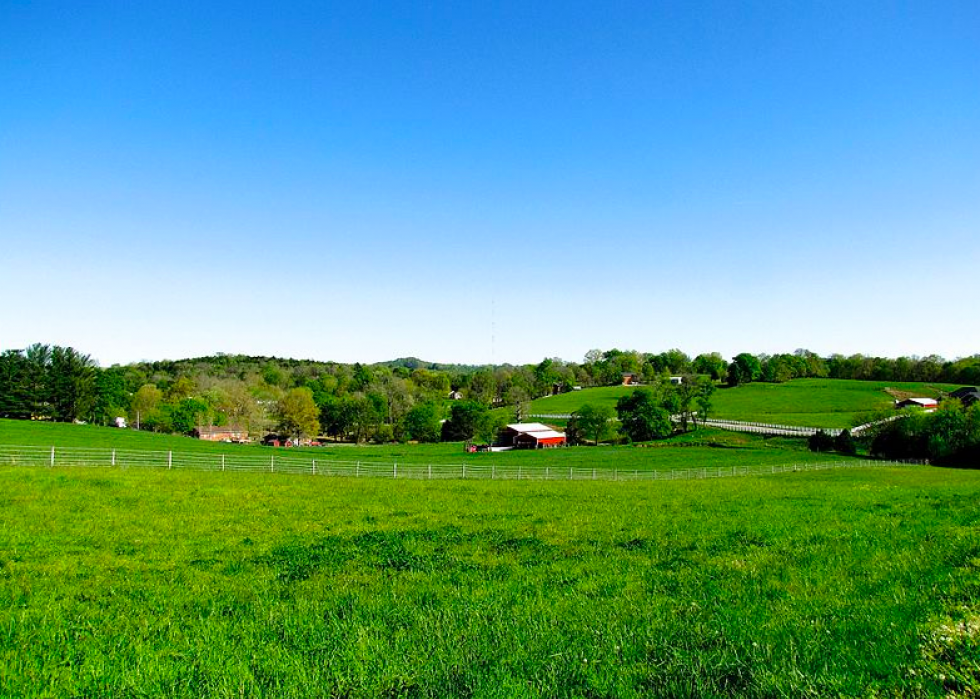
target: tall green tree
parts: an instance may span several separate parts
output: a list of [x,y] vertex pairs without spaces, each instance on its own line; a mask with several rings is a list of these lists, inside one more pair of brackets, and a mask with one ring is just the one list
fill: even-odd
[[573,414],[577,427],[584,434],[592,438],[596,446],[601,441],[609,436],[611,432],[611,422],[614,416],[614,410],[608,406],[600,404],[596,405],[587,403],[583,405]]
[[728,369],[728,374],[727,381],[730,386],[736,386],[757,380],[761,374],[761,364],[756,356],[746,353],[740,353],[733,360]]
[[646,389],[637,389],[627,396],[623,396],[617,401],[616,410],[621,424],[620,429],[630,440],[637,442],[663,438],[670,435],[673,430],[670,415],[663,407],[659,406],[652,392]]
[[475,401],[457,401],[451,406],[449,419],[442,425],[441,436],[441,441],[460,441],[472,439],[476,433],[481,420],[488,411],[486,405]]
[[11,350],[0,353],[0,417],[19,419],[29,418],[31,414],[31,407],[28,384],[29,368],[27,359],[20,351]]
[[97,371],[95,378],[95,395],[93,411],[93,419],[97,424],[106,425],[113,423],[115,418],[125,416],[127,411],[129,400],[125,385],[124,371],[118,367],[113,367],[108,369]]
[[728,364],[718,352],[698,355],[694,360],[692,365],[692,369],[695,373],[709,376],[716,381],[720,381],[726,377]]
[[51,346],[39,343],[35,343],[28,347],[25,352],[27,363],[26,390],[30,417],[35,419],[50,416],[50,395],[49,372],[51,360]]
[[77,352],[74,348],[54,346],[51,351],[51,358],[48,376],[48,382],[53,418],[58,421],[67,422],[83,419],[90,420],[95,402],[95,364],[91,357]]
[[289,390],[279,402],[276,409],[277,425],[279,431],[294,438],[303,438],[316,436],[320,428],[318,417],[319,411],[313,399],[312,391],[305,387],[297,387]]
[[159,417],[159,410],[163,397],[162,393],[155,384],[150,383],[142,386],[137,390],[131,403],[130,421],[139,429],[154,429]]
[[427,401],[414,405],[404,417],[404,429],[406,437],[411,440],[425,443],[438,442],[441,436],[440,413],[437,402],[432,401]]

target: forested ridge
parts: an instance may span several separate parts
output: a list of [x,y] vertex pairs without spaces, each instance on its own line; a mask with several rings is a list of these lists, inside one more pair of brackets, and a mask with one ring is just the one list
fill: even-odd
[[187,359],[140,362],[103,368],[91,357],[73,348],[35,344],[23,349],[0,352],[0,417],[113,424],[122,417],[132,426],[162,432],[187,433],[200,426],[234,425],[255,433],[277,429],[293,435],[323,435],[349,441],[436,440],[444,436],[440,422],[451,415],[450,407],[462,401],[483,410],[513,405],[517,413],[530,399],[574,388],[620,384],[627,373],[649,386],[664,382],[670,376],[699,376],[704,381],[734,386],[752,381],[781,382],[799,377],[980,384],[980,355],[950,361],[937,356],[888,358],[859,355],[822,357],[806,350],[774,355],[740,354],[728,361],[716,352],[691,357],[677,348],[656,354],[617,350],[590,350],[580,363],[547,357],[537,364],[484,366],[433,363],[410,357],[376,364],[368,364],[226,354]]

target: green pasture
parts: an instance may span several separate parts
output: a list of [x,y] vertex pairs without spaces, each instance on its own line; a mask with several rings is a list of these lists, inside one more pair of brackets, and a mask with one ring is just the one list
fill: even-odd
[[616,386],[589,388],[537,399],[531,402],[529,411],[533,414],[569,414],[576,411],[583,405],[587,403],[594,405],[606,405],[614,409],[619,398],[633,392],[636,387]]
[[249,456],[259,458],[276,454],[284,457],[316,459],[323,470],[332,461],[393,464],[455,464],[508,466],[518,464],[530,468],[576,469],[661,470],[777,465],[833,460],[841,457],[809,452],[803,440],[773,439],[709,429],[704,429],[660,442],[635,446],[584,446],[553,449],[467,454],[460,443],[368,445],[343,444],[301,449],[289,449],[203,442],[195,439],[92,426],[23,421],[0,420],[0,447],[6,445],[68,448],[104,449],[104,463],[109,464],[112,449],[160,452],[160,465],[166,464],[166,452],[172,449],[176,453],[206,453]]
[[[828,379],[798,379],[779,384],[755,382],[734,388],[719,387],[712,396],[713,409],[712,417],[743,421],[830,428],[854,427],[864,414],[892,406],[894,400],[884,389],[889,388],[910,392],[922,397],[936,397],[940,391],[954,390],[957,385],[907,382],[883,382]],[[584,404],[607,405],[614,408],[619,398],[632,392],[636,388],[621,386],[585,389],[536,400],[531,403],[531,414],[567,414],[576,411]]]
[[880,468],[701,481],[644,483],[422,482],[292,477],[282,475],[0,467],[0,697],[627,697],[972,696],[980,689],[980,473],[920,467]]
[[958,387],[953,385],[906,382],[883,382],[828,379],[798,379],[780,384],[753,383],[733,388],[723,388],[716,391],[712,398],[715,417],[746,421],[833,428],[854,427],[866,414],[893,406],[894,399],[884,390],[890,388],[924,397],[936,397],[939,391],[949,391]]

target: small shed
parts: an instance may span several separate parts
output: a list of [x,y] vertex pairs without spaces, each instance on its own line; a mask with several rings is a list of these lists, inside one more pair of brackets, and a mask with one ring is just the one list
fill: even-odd
[[546,425],[539,423],[517,423],[507,425],[499,432],[498,442],[501,446],[528,449],[552,448],[566,445],[566,437],[565,433],[557,431]]
[[627,386],[632,386],[639,385],[640,381],[640,375],[632,372],[624,372],[622,375],[622,385]]
[[938,401],[932,398],[914,397],[900,401],[896,401],[895,407],[898,409],[913,407],[921,408],[927,411],[934,411],[938,406]]
[[969,407],[980,401],[980,390],[976,387],[963,387],[949,393],[949,397],[959,399],[964,407]]

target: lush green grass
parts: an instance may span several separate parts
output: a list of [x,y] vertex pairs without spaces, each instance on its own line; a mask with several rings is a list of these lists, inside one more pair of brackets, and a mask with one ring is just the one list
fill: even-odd
[[0,445],[76,447],[96,447],[104,449],[106,464],[112,449],[208,453],[262,457],[274,453],[286,456],[316,458],[322,469],[330,460],[384,463],[421,464],[521,465],[559,469],[578,469],[661,470],[772,465],[832,460],[839,457],[809,452],[801,440],[773,439],[706,429],[646,446],[588,446],[557,449],[467,454],[460,443],[421,445],[341,445],[304,449],[277,449],[245,445],[215,444],[189,438],[90,426],[0,420]]
[[392,482],[247,474],[104,470],[0,469],[0,696],[367,697],[934,696],[980,688],[977,601],[980,590],[980,473],[909,467],[670,483]]
[[[935,397],[939,390],[949,391],[958,387],[953,385],[892,382],[879,382],[824,379],[799,379],[779,384],[753,383],[734,388],[719,388],[713,396],[713,417],[744,421],[832,428],[850,427],[864,414],[892,406],[893,399],[884,389],[889,388],[910,392],[920,396]],[[586,403],[614,407],[619,398],[636,389],[631,387],[615,386],[587,389],[536,400],[531,403],[531,414],[565,414],[573,412]]]
[[865,414],[892,406],[894,399],[883,389],[890,388],[926,397],[936,397],[938,390],[953,390],[956,386],[934,384],[857,381],[826,379],[798,379],[780,384],[754,383],[734,388],[719,389],[713,396],[714,416],[727,419],[818,427],[839,428],[852,426]]
[[151,432],[90,425],[81,425],[36,421],[0,419],[0,445],[25,445],[79,447],[101,447],[140,450],[160,450],[222,452],[244,449],[261,449],[253,445],[236,445],[204,441],[186,436],[157,434]]
[[584,389],[538,399],[531,402],[529,411],[533,414],[568,414],[574,412],[587,403],[594,405],[606,405],[614,409],[619,398],[633,392],[637,387],[615,386]]

